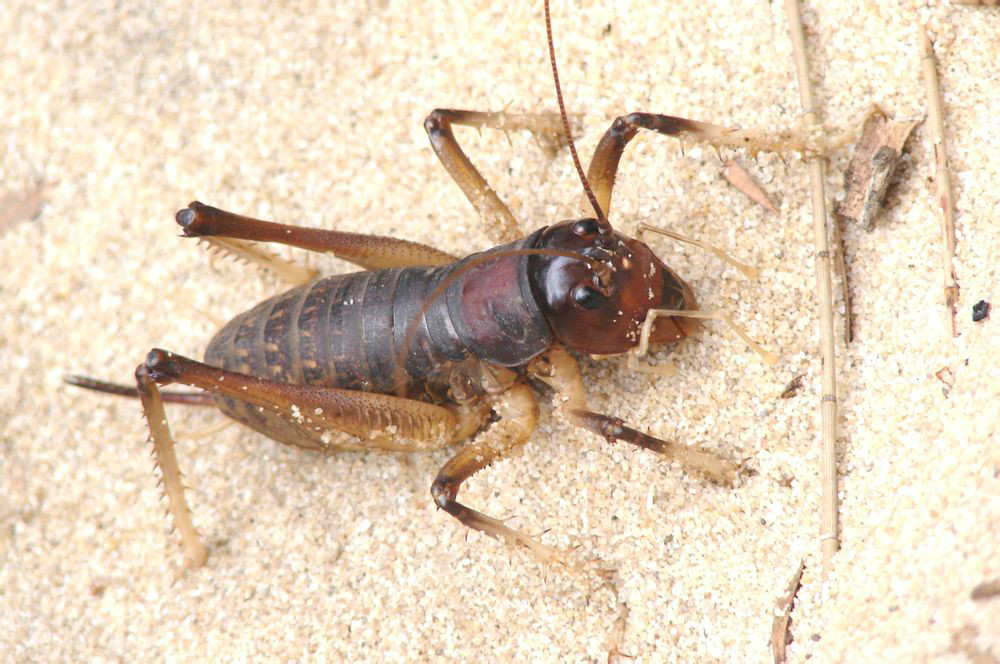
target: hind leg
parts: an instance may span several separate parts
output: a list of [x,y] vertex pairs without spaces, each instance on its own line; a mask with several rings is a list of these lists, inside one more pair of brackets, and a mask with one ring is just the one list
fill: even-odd
[[423,244],[401,239],[316,228],[294,226],[259,220],[235,214],[196,201],[176,213],[176,221],[182,228],[185,236],[202,238],[228,251],[262,264],[266,268],[274,270],[274,260],[285,263],[275,257],[261,260],[260,255],[268,256],[244,242],[272,242],[321,253],[329,253],[369,270],[398,267],[445,265],[456,260],[454,256]]
[[186,500],[180,471],[175,452],[175,444],[166,417],[160,392],[155,382],[151,377],[145,364],[140,364],[135,373],[138,393],[149,428],[155,462],[160,471],[163,489],[174,526],[179,532],[185,560],[185,564],[181,571],[202,566],[207,560],[208,550],[193,523],[190,509]]
[[447,408],[392,396],[271,381],[215,367],[155,348],[136,370],[137,387],[149,426],[156,465],[160,470],[169,512],[180,535],[185,558],[184,569],[201,567],[207,559],[208,550],[194,525],[187,502],[174,449],[175,445],[166,418],[159,386],[177,382],[198,387],[215,394],[222,394],[253,406],[260,413],[280,420],[284,427],[275,426],[273,431],[282,433],[278,441],[318,448],[332,447],[331,433],[343,432],[358,438],[358,446],[407,451],[433,449],[468,437],[480,427],[486,414],[482,409]]

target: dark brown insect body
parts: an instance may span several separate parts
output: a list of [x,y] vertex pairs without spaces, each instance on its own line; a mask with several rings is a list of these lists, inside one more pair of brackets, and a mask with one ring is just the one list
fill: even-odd
[[[180,533],[189,567],[201,565],[208,556],[187,506],[162,401],[216,404],[226,415],[280,442],[315,449],[382,449],[416,451],[456,443],[481,432],[440,470],[431,490],[435,503],[469,527],[526,547],[547,560],[558,557],[553,550],[456,500],[462,481],[524,443],[535,428],[538,407],[529,381],[542,380],[556,390],[557,413],[575,425],[612,441],[622,440],[677,459],[716,480],[726,482],[736,475],[737,465],[705,452],[648,436],[587,408],[580,371],[566,348],[597,355],[645,352],[649,345],[675,341],[689,335],[698,318],[726,317],[698,311],[692,290],[641,241],[615,233],[607,219],[617,167],[626,145],[641,129],[706,141],[713,145],[747,145],[747,134],[671,116],[635,113],[616,119],[596,148],[585,187],[595,217],[562,222],[520,237],[513,216],[464,154],[451,131],[452,124],[530,131],[551,140],[562,126],[581,175],[560,94],[561,115],[434,110],[425,123],[434,151],[484,220],[498,247],[460,260],[431,247],[404,240],[282,225],[243,217],[195,202],[176,214],[185,234],[275,264],[244,242],[273,242],[332,254],[361,266],[366,271],[308,281],[237,316],[211,340],[202,363],[154,348],[136,371],[137,390],[77,377],[68,380],[81,386],[141,397],[170,509]],[[159,387],[176,382],[201,388],[205,393],[161,393]]]
[[[638,270],[616,268],[624,277],[613,282],[608,298],[593,289],[579,296],[578,261],[565,256],[509,255],[510,250],[553,249],[588,252],[597,233],[595,220],[584,220],[542,229],[518,241],[444,266],[393,268],[323,278],[275,296],[233,319],[211,340],[205,355],[205,364],[281,382],[402,396],[436,404],[467,404],[507,390],[533,360],[550,349],[557,339],[583,351],[605,354],[624,352],[637,340],[647,309],[693,309],[691,290],[640,242],[619,238]],[[276,440],[315,449],[328,446],[332,438],[327,430],[295,423],[232,397],[216,394],[215,400],[225,414]],[[686,324],[667,317],[653,330],[656,342],[683,338]],[[604,316],[611,324],[600,327],[588,324],[587,317]],[[580,304],[572,297],[597,299]],[[595,333],[611,329],[605,340]],[[401,391],[395,378],[405,376]],[[206,208],[196,203],[190,212]],[[448,280],[437,297],[434,291]],[[496,253],[500,258],[483,260]]]

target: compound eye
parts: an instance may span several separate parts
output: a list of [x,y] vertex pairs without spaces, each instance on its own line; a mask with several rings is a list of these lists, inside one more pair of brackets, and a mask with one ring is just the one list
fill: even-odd
[[593,234],[598,232],[599,228],[598,220],[591,218],[580,220],[572,224],[572,232],[578,236],[584,236]]
[[571,295],[575,304],[581,308],[591,310],[596,309],[604,305],[606,301],[605,296],[595,289],[589,286],[582,285],[574,288]]

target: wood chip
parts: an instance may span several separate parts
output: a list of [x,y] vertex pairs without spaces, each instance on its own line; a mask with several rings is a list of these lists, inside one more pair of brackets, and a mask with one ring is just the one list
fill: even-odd
[[786,659],[786,647],[791,641],[789,630],[791,621],[790,613],[794,603],[794,599],[801,583],[801,578],[804,568],[804,561],[801,561],[788,586],[786,594],[779,599],[776,605],[778,613],[775,617],[772,624],[771,645],[775,664],[782,664]]
[[951,390],[954,385],[954,375],[948,366],[944,366],[933,375],[943,384],[942,391],[945,398],[948,398]]
[[844,177],[845,197],[836,207],[837,214],[858,224],[867,231],[871,231],[893,174],[907,139],[919,121],[897,121],[890,119],[880,112],[875,112],[866,120],[852,160],[849,165]]
[[9,193],[0,197],[0,233],[18,222],[31,220],[38,216],[44,203],[45,183],[40,181],[19,192]]
[[768,193],[758,181],[741,165],[735,161],[729,160],[724,163],[722,175],[731,185],[768,210],[774,213],[778,212]]
[[1000,578],[999,578],[979,583],[971,592],[970,597],[975,600],[980,600],[992,598],[1000,595]]
[[794,397],[802,387],[804,375],[798,375],[789,382],[779,396],[780,399],[788,399]]

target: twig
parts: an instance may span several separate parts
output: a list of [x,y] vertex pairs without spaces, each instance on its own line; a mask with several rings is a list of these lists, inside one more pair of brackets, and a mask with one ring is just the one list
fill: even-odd
[[[833,555],[839,549],[838,528],[838,507],[836,455],[835,445],[837,432],[837,404],[831,275],[831,258],[828,241],[823,162],[819,157],[806,158],[810,175],[814,239],[816,254],[816,277],[819,302],[822,369],[821,424],[822,431],[820,461],[822,492],[821,519],[821,546],[824,575],[829,571]],[[786,0],[785,5],[793,47],[795,68],[807,125],[819,126],[805,52],[805,42],[798,0]]]
[[837,250],[835,254],[835,268],[843,286],[844,300],[844,332],[845,342],[848,346],[853,340],[853,318],[845,248],[842,238],[842,225],[844,218],[853,221],[869,232],[873,230],[876,217],[882,208],[884,198],[908,137],[920,120],[909,120],[901,121],[889,118],[881,108],[874,106],[863,125],[861,136],[855,147],[855,152],[844,176],[845,197],[835,206],[833,218],[833,241]]
[[932,44],[925,29],[921,29],[920,38],[924,84],[929,106],[929,123],[933,137],[936,168],[937,199],[943,213],[942,224],[942,260],[946,314],[947,324],[952,337],[958,336],[955,319],[959,288],[953,262],[955,247],[954,204],[945,148],[942,102],[939,81],[936,69],[936,59]]
[[845,219],[853,221],[869,232],[873,230],[876,217],[881,210],[886,193],[908,137],[919,121],[915,120],[899,121],[889,118],[877,105],[863,124],[861,136],[855,147],[855,152],[844,175],[844,197],[835,207],[833,218],[833,239],[835,247],[835,268],[843,286],[844,302],[844,336],[846,346],[853,341],[853,316],[845,248],[842,237],[842,225]]
[[790,640],[789,636],[790,616],[796,594],[800,586],[801,578],[804,568],[804,561],[801,561],[793,577],[789,583],[786,594],[779,598],[776,605],[777,612],[773,620],[772,626],[771,641],[772,652],[775,664],[782,664],[786,659],[786,648]]

